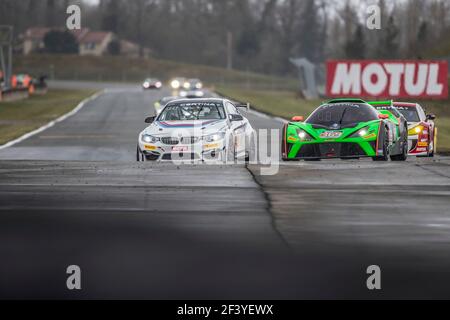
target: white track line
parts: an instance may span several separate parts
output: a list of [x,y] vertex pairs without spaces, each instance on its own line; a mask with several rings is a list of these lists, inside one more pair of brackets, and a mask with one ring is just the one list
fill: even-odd
[[99,96],[105,92],[102,90],[87,98],[78,104],[76,108],[60,117],[35,130],[25,134],[20,137],[5,144],[0,146],[0,150],[2,150],[12,146],[21,142],[27,139],[52,127],[56,124],[63,121],[79,112],[85,105],[87,103],[99,97]]

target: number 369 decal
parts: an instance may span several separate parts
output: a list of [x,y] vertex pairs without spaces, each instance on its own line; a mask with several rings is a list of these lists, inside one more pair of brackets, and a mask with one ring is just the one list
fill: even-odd
[[326,131],[321,134],[320,135],[321,138],[337,138],[341,137],[342,133],[343,132],[335,131]]

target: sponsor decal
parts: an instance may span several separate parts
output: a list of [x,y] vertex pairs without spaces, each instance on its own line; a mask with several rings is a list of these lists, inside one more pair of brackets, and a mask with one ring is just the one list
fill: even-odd
[[157,147],[152,145],[146,145],[143,147],[147,150],[151,150],[152,151],[157,149]]
[[172,146],[172,151],[175,152],[183,152],[188,151],[188,147],[186,146],[174,146],[173,148]]
[[367,139],[375,138],[376,136],[376,134],[374,133],[367,135],[362,138]]
[[418,142],[417,146],[418,145],[420,147],[427,147],[428,146],[428,142]]
[[403,61],[389,60],[331,60],[327,62],[327,73],[326,94],[331,97],[341,97],[356,96],[382,98],[423,98],[446,99],[448,96],[448,61],[407,60]]
[[217,143],[213,143],[215,144],[208,144],[204,145],[204,148],[207,149],[214,149],[219,147],[219,144]]
[[342,132],[336,131],[326,131],[320,134],[321,139],[322,138],[338,138],[342,136]]

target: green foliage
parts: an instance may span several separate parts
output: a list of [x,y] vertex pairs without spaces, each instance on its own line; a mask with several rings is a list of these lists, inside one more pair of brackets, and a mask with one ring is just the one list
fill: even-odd
[[378,57],[388,59],[397,58],[398,56],[399,30],[396,24],[393,16],[391,15],[385,28],[385,30],[382,30],[382,34],[381,34],[377,49]]
[[365,50],[366,52],[365,41],[363,31],[363,27],[360,25],[358,25],[354,34],[352,38],[347,41],[345,48],[345,53],[347,58],[352,59],[364,59],[365,57]]

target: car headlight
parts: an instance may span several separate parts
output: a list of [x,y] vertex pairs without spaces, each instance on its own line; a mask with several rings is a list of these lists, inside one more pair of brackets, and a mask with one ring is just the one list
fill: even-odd
[[366,137],[372,133],[373,133],[373,130],[371,130],[367,127],[364,127],[356,132],[349,137],[351,138],[355,138]]
[[160,88],[162,85],[162,83],[161,82],[157,82],[156,85],[156,87]]
[[155,143],[161,140],[160,139],[160,138],[150,135],[146,134],[143,134],[141,138],[141,140],[145,143]]
[[204,92],[202,91],[196,91],[195,95],[198,97],[203,97],[204,96]]
[[185,89],[189,89],[190,87],[190,83],[189,82],[185,82],[183,86]]
[[314,139],[312,138],[308,133],[303,130],[299,129],[297,129],[297,133],[298,137],[301,141],[310,141]]
[[173,89],[178,89],[180,86],[180,82],[177,80],[173,80],[171,83],[171,85]]
[[205,135],[204,140],[207,142],[213,142],[223,140],[225,136],[225,132],[221,132],[206,136]]
[[186,97],[187,96],[187,92],[185,91],[181,91],[180,94],[181,97]]
[[421,125],[419,125],[414,127],[409,130],[408,131],[408,135],[417,135],[423,132],[425,128]]
[[143,86],[146,88],[148,88],[150,86],[149,82],[144,82]]
[[203,88],[203,84],[201,83],[197,83],[196,85],[196,89],[202,89]]

